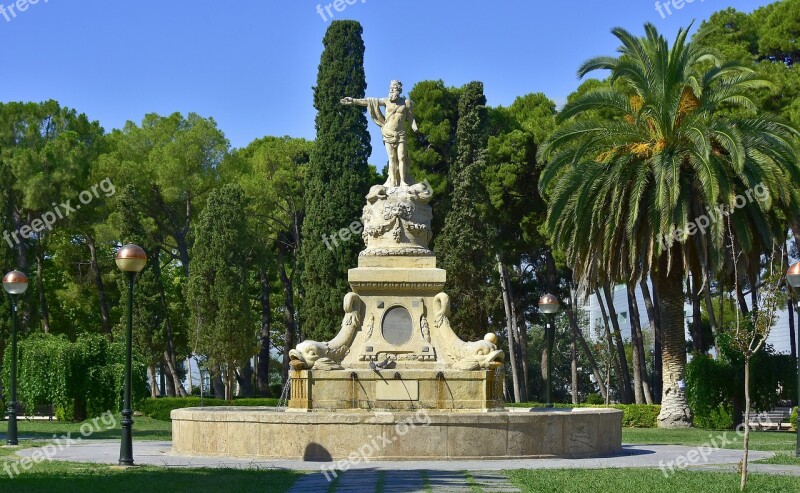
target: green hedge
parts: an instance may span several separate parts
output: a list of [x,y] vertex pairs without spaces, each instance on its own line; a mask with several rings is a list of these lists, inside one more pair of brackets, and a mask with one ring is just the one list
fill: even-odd
[[[657,428],[657,418],[661,409],[661,405],[623,405],[619,404],[603,405],[581,404],[576,406],[569,404],[553,404],[557,408],[611,408],[623,411],[623,427],[630,428]],[[546,406],[541,403],[520,403],[518,404],[507,404],[508,407],[527,407],[542,408]]]
[[793,426],[793,428],[796,432],[798,429],[798,407],[795,407],[792,412],[790,420]]
[[[148,398],[144,400],[139,409],[143,415],[157,420],[170,421],[170,414],[172,410],[193,407],[201,407],[201,399],[198,397],[185,397],[183,398]],[[202,406],[207,407],[234,406],[251,407],[272,407],[278,405],[278,399],[264,398],[245,398],[237,399],[232,403],[220,399],[204,398]]]
[[[31,410],[41,405],[54,405],[56,419],[64,421],[80,421],[101,415],[107,411],[116,412],[122,408],[125,346],[121,341],[111,343],[104,336],[97,334],[81,334],[74,342],[61,335],[48,335],[38,334],[22,340],[19,344],[17,381],[18,399],[25,409]],[[134,357],[132,375],[132,397],[135,404],[147,395],[147,382],[146,367]],[[5,392],[10,389],[10,360],[3,361],[2,375]],[[10,351],[6,351],[6,356],[10,356]]]

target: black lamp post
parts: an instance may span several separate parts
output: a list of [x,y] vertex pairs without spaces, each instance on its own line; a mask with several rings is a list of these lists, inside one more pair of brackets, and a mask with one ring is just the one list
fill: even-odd
[[118,268],[127,274],[129,284],[128,317],[124,387],[123,406],[121,424],[121,442],[119,466],[134,466],[133,458],[132,437],[133,412],[131,402],[132,345],[133,305],[134,282],[136,275],[145,267],[147,260],[146,254],[143,249],[138,246],[130,244],[121,248],[117,253],[115,259]]
[[[797,291],[800,287],[800,261],[789,268],[787,275],[788,283]],[[800,408],[800,351],[798,351],[798,365],[797,369],[798,391],[798,405]],[[800,458],[800,426],[796,426],[797,432],[796,457]],[[800,299],[798,299],[797,309],[798,307],[798,323],[797,327],[798,335],[796,339],[800,345]]]
[[7,408],[8,418],[8,422],[7,445],[18,445],[17,408],[17,395],[16,391],[17,375],[17,302],[19,297],[26,292],[28,285],[28,279],[24,273],[17,271],[13,271],[5,275],[3,282],[3,288],[9,294],[12,305],[12,333],[11,356],[11,370],[10,401]]
[[550,316],[550,321],[546,324],[545,336],[547,360],[546,377],[546,387],[547,397],[546,408],[553,408],[552,389],[552,367],[553,369],[552,353],[554,341],[554,321],[555,315],[559,310],[559,301],[554,295],[546,294],[539,299],[539,308],[542,313]]

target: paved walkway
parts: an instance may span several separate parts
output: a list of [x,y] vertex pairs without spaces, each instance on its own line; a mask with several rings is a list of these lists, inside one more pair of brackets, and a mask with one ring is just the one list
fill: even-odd
[[[335,493],[366,493],[376,491],[381,484],[383,493],[425,493],[431,491],[437,493],[473,493],[480,491],[487,493],[521,493],[520,489],[512,485],[504,475],[498,472],[483,472],[475,473],[421,470],[413,471],[388,471],[358,470],[340,474],[335,486]],[[309,474],[300,478],[288,493],[318,493],[328,491],[331,484],[322,474]]]
[[[651,468],[668,467],[670,463],[674,464],[678,458],[697,455],[697,448],[672,445],[625,445],[622,454],[609,457],[585,459],[557,459],[472,460],[426,461],[374,461],[352,465],[351,470],[400,471],[498,471],[510,469],[627,468],[636,467]],[[290,469],[300,471],[319,471],[334,464],[286,460],[220,458],[216,457],[197,457],[172,455],[170,441],[136,441],[134,445],[134,459],[137,464],[171,467],[216,468]],[[43,450],[46,456],[56,460],[110,464],[116,464],[119,457],[119,442],[106,440],[87,440],[59,451]],[[695,460],[693,466],[736,465],[741,459],[741,450],[717,450],[707,454],[707,460]],[[750,459],[755,461],[772,457],[773,452],[751,452]],[[17,454],[30,457],[33,452],[41,449],[24,449]]]
[[[326,492],[334,480],[335,493],[356,493],[376,491],[381,486],[384,493],[400,493],[433,491],[443,493],[515,493],[519,491],[499,471],[510,469],[582,469],[615,468],[658,468],[665,470],[698,456],[698,448],[672,445],[645,445],[625,446],[620,456],[586,459],[527,459],[517,460],[375,461],[352,465],[347,472],[331,473],[332,464],[297,461],[178,456],[171,453],[171,442],[142,441],[133,443],[135,464],[178,468],[286,469],[313,473],[302,476],[290,493],[311,493]],[[30,458],[37,450],[53,460],[107,464],[116,464],[119,456],[119,441],[91,440],[75,444],[62,450],[56,450],[52,447],[24,449],[17,454]],[[742,454],[737,450],[717,450],[706,454],[706,458],[694,460],[689,467],[693,470],[735,471]],[[750,472],[800,476],[800,466],[775,466],[764,464],[750,464]],[[773,452],[751,452],[751,461],[773,457]]]

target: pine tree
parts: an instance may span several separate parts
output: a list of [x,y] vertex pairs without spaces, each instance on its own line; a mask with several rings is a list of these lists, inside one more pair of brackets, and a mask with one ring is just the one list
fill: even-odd
[[493,244],[494,234],[486,213],[487,193],[482,178],[486,163],[486,151],[488,139],[486,99],[483,92],[483,83],[471,82],[463,88],[459,103],[459,117],[457,131],[457,145],[455,165],[450,168],[450,180],[454,188],[451,200],[451,208],[436,246],[437,255],[441,260],[442,267],[448,271],[447,290],[453,302],[453,326],[462,338],[482,338],[488,329],[490,316],[496,308],[499,297],[493,278],[494,254],[489,247]]
[[[365,48],[362,37],[362,26],[356,21],[334,21],[326,33],[313,103],[318,111],[316,122],[317,135],[315,148],[309,165],[305,195],[306,215],[303,227],[301,254],[303,269],[301,281],[304,296],[301,307],[301,318],[304,336],[318,340],[325,340],[334,334],[340,318],[342,299],[348,291],[347,272],[357,264],[358,253],[364,247],[357,235],[351,235],[349,241],[342,241],[338,236],[339,231],[359,220],[363,208],[371,174],[367,162],[371,149],[366,116],[363,109],[342,106],[339,101],[346,96],[363,98],[367,89],[363,64]],[[331,235],[337,235],[336,241],[329,239]]]
[[228,185],[212,193],[196,227],[196,241],[192,250],[193,264],[190,274],[187,292],[187,302],[192,315],[192,337],[196,338],[198,352],[207,356],[211,367],[220,366],[226,373],[226,398],[231,401],[236,368],[244,366],[251,355],[256,342],[256,335],[248,289],[249,285],[248,269],[251,261],[252,242],[249,237],[247,219],[242,212],[246,207],[243,190],[237,185]]

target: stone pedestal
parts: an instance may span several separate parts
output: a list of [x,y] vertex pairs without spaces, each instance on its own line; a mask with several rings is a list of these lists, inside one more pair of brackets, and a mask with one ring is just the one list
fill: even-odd
[[432,212],[428,202],[432,194],[426,185],[394,187],[376,186],[371,189],[363,214],[365,250],[360,253],[357,267],[349,271],[348,278],[352,291],[345,298],[341,331],[329,342],[305,341],[290,353],[292,371],[290,409],[311,410],[372,409],[416,409],[485,410],[502,408],[502,381],[500,376],[504,355],[496,346],[497,337],[488,333],[483,341],[467,342],[460,339],[450,324],[450,299],[443,291],[447,278],[446,271],[437,268],[436,258],[430,249]]
[[498,364],[496,369],[473,371],[445,370],[414,370],[404,369],[320,371],[304,370],[291,372],[291,398],[289,402],[289,411],[385,410],[405,411],[425,410],[447,410],[459,412],[473,411],[502,411],[504,407],[502,374],[502,367]]

